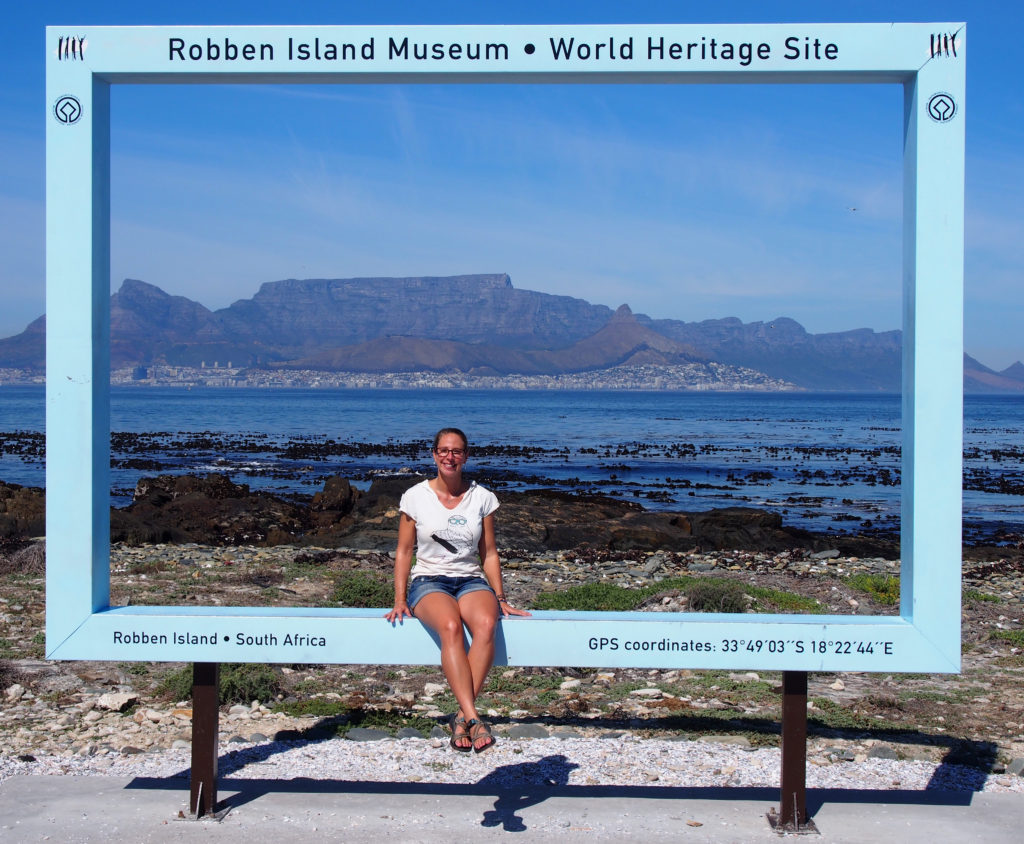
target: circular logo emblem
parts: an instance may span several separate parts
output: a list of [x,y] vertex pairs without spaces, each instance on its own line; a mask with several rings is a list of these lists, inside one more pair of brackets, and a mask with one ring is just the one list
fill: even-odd
[[464,526],[467,522],[467,518],[460,516],[453,516],[449,518],[448,523],[452,525],[459,526]]
[[71,125],[79,121],[82,115],[82,109],[80,101],[75,97],[71,95],[66,95],[59,98],[56,102],[53,109],[56,120],[60,123],[66,125]]
[[935,122],[944,123],[952,120],[956,113],[957,108],[955,101],[951,95],[947,93],[941,92],[933,95],[928,102],[927,109],[929,115]]

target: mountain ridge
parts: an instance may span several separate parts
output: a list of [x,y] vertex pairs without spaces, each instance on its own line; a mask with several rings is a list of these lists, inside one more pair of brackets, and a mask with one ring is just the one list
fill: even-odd
[[[126,279],[111,297],[111,361],[113,367],[157,364],[195,366],[216,361],[238,367],[342,370],[361,372],[460,372],[472,375],[572,373],[624,366],[712,362],[755,370],[810,390],[899,391],[902,332],[861,329],[813,335],[791,318],[745,323],[735,317],[689,322],[634,314],[627,304],[614,310],[577,298],[515,288],[508,274],[331,279],[289,279],[263,283],[254,295],[216,311],[138,279]],[[41,370],[44,365],[45,315],[32,322],[21,334],[0,340],[0,366]],[[1018,362],[999,373],[965,355],[964,386],[970,392],[1024,392],[1024,364]]]

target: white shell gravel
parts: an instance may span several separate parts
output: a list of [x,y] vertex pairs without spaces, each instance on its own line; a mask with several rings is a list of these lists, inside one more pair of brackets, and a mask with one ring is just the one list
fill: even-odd
[[[497,789],[536,785],[642,785],[660,787],[779,787],[780,755],[778,748],[750,750],[711,742],[644,739],[628,735],[612,738],[499,739],[497,746],[482,754],[456,752],[442,741],[412,738],[366,742],[335,740],[221,745],[218,768],[221,779],[284,779],[305,778],[338,782],[426,782],[488,785]],[[1024,792],[1024,777],[935,762],[868,758],[862,761],[807,764],[807,787],[917,791]],[[39,775],[188,778],[191,750],[183,748],[125,755],[113,752],[91,756],[38,755],[29,760],[0,754],[0,780],[19,775]]]

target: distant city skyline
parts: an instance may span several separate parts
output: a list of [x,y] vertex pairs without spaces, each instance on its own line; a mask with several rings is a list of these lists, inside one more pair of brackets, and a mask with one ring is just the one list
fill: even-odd
[[[112,89],[112,290],[131,276],[217,309],[254,294],[261,283],[282,279],[509,273],[515,286],[689,322],[733,316],[748,322],[791,316],[813,334],[865,327],[883,331],[901,327],[901,89],[894,85],[804,86],[496,85],[121,86]],[[628,9],[609,3],[521,4],[497,11],[468,3],[392,3],[369,10],[316,1],[286,12],[263,3],[152,3],[143,9],[110,0],[85,7],[63,1],[7,13],[17,44],[0,57],[10,83],[0,94],[6,112],[0,202],[3,213],[0,336],[16,334],[43,311],[43,64],[39,49],[45,24],[252,23],[306,24],[739,22],[928,20],[968,22],[968,126],[965,346],[969,354],[998,370],[1024,357],[1021,269],[1024,264],[1024,109],[1002,81],[1018,74],[1010,56],[994,47],[1023,15],[991,4],[921,3],[722,3],[710,11],[660,1]],[[458,336],[458,303],[453,303],[453,338]]]

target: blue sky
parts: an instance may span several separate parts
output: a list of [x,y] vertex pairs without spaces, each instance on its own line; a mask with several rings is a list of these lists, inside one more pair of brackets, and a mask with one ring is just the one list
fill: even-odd
[[[901,92],[896,86],[339,86],[115,86],[112,98],[112,286],[131,276],[218,308],[253,294],[262,282],[285,278],[509,272],[516,287],[575,296],[660,317],[694,320],[732,316],[751,321],[790,315],[812,332],[900,326]],[[965,344],[968,351],[997,370],[1024,356],[1020,327],[1024,322],[1024,111],[1015,82],[1021,74],[1010,39],[1024,15],[992,3],[875,3],[655,2],[377,3],[306,2],[286,11],[276,2],[132,3],[99,1],[22,4],[5,12],[0,171],[0,337],[16,333],[43,311],[44,76],[42,42],[44,25],[163,24],[644,23],[874,21],[968,21],[968,115]]]

